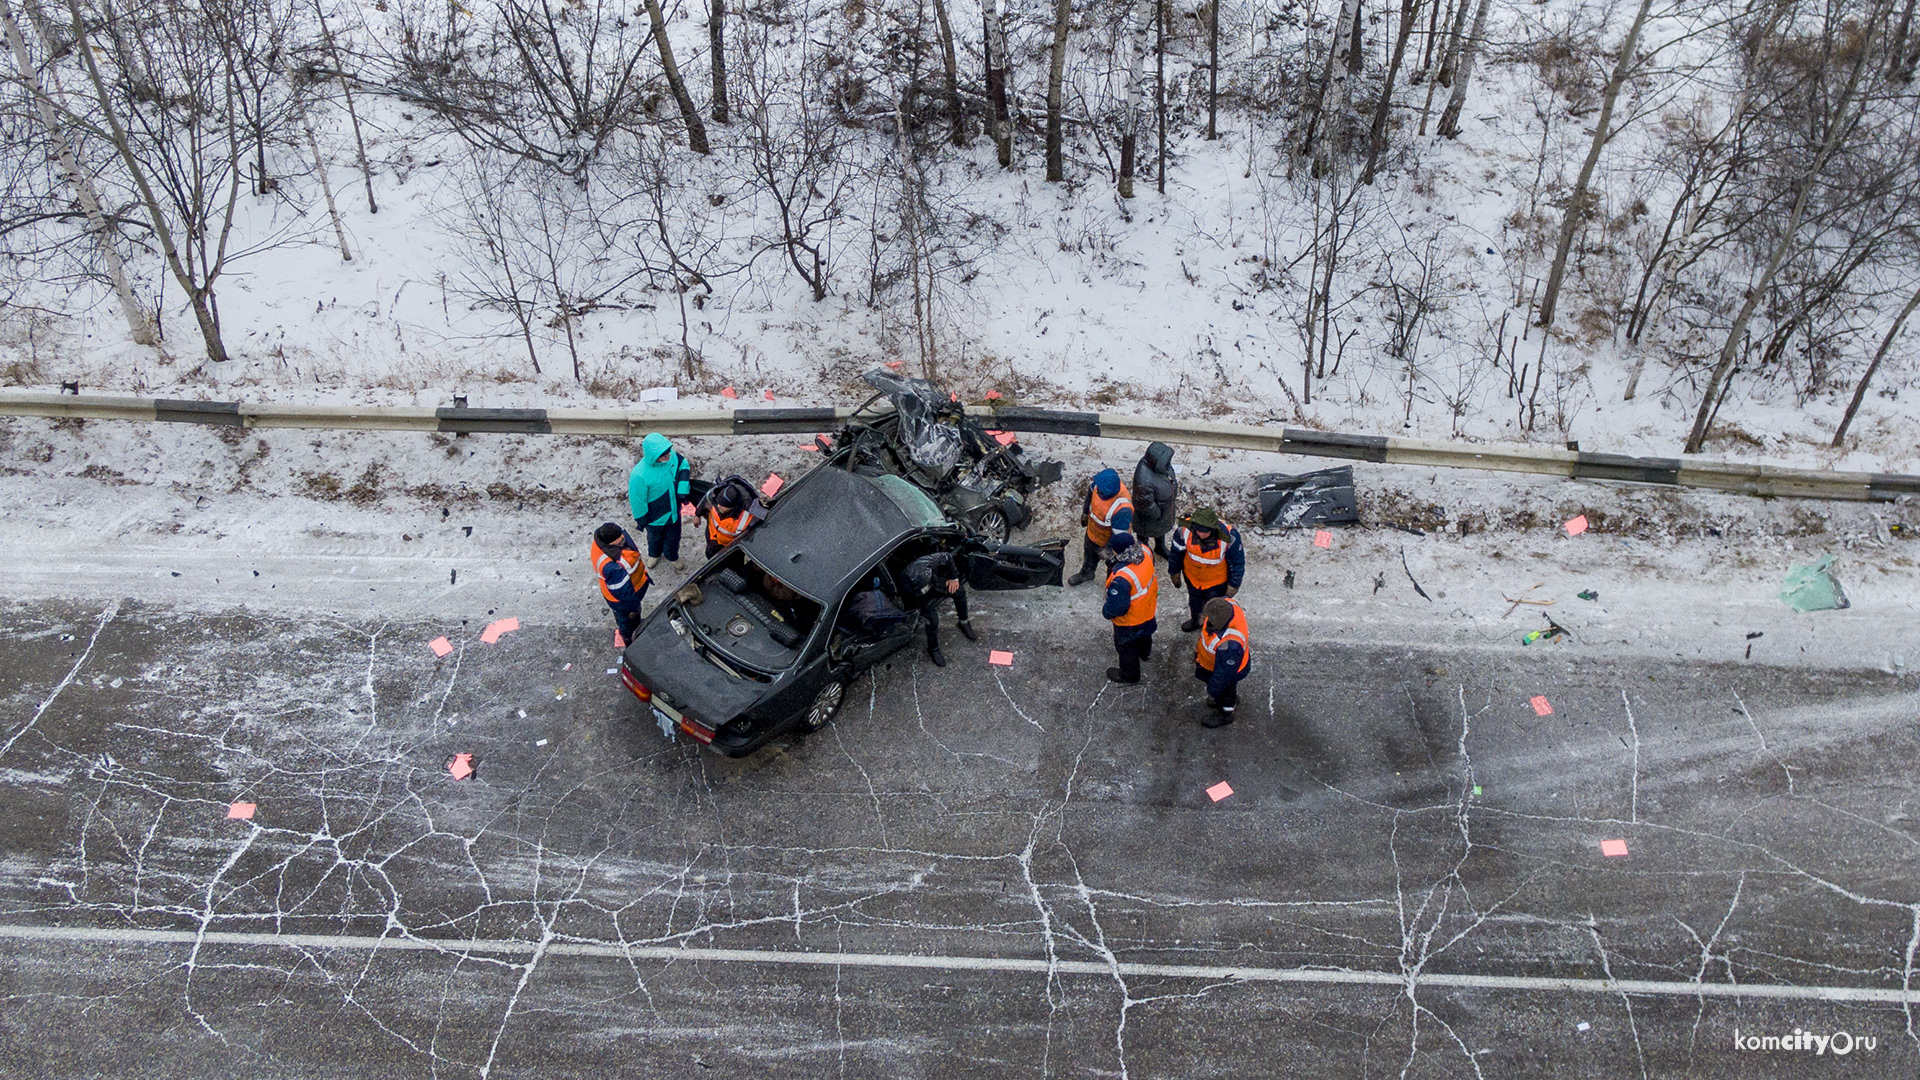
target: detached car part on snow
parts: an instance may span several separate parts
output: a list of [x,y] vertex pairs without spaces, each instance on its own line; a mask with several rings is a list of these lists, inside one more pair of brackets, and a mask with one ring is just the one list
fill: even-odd
[[1061,584],[1065,540],[1051,540],[1038,547],[1013,547],[986,542],[949,518],[922,489],[893,474],[869,476],[822,464],[778,494],[761,523],[699,570],[646,618],[623,655],[620,676],[630,691],[650,706],[664,733],[675,729],[729,756],[744,756],[786,731],[816,732],[833,718],[856,676],[914,641],[923,628],[920,615],[907,612],[877,630],[861,625],[855,602],[876,590],[899,608],[902,570],[911,559],[936,550],[951,551],[969,587],[981,591],[1022,589]]
[[866,476],[890,475],[904,478],[927,493],[956,522],[990,543],[1006,543],[1013,529],[1024,528],[1033,517],[1027,501],[1036,490],[1061,479],[1062,463],[1029,459],[1016,439],[1000,443],[949,394],[931,382],[876,368],[862,377],[877,392],[861,405],[842,427],[827,458],[828,465]]

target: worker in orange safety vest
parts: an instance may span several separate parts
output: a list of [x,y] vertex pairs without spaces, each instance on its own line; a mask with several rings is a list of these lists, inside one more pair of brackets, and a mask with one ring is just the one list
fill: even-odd
[[1176,588],[1184,585],[1188,594],[1190,617],[1180,628],[1190,634],[1199,628],[1203,609],[1210,600],[1219,597],[1233,598],[1242,584],[1245,570],[1244,548],[1238,529],[1220,520],[1212,507],[1203,507],[1188,516],[1175,532],[1170,557],[1170,576]]
[[622,647],[631,641],[641,622],[641,604],[650,579],[632,537],[616,523],[603,523],[595,532],[590,548],[590,558],[600,591],[613,613],[617,624],[616,647]]
[[1106,467],[1094,475],[1089,485],[1083,508],[1085,531],[1082,565],[1079,572],[1068,579],[1068,584],[1077,586],[1091,580],[1097,562],[1115,533],[1130,533],[1134,514],[1130,493],[1115,470]]
[[1107,669],[1108,680],[1129,685],[1140,681],[1140,662],[1151,658],[1152,636],[1157,626],[1158,582],[1151,553],[1137,542],[1131,533],[1118,531],[1109,538],[1106,557],[1109,569],[1103,615],[1113,623],[1114,642],[1118,656],[1118,666]]
[[735,484],[721,484],[714,488],[709,499],[703,500],[701,508],[706,515],[707,527],[706,557],[710,558],[734,542],[744,533],[751,522],[748,497]]
[[1232,723],[1237,702],[1237,684],[1246,677],[1251,661],[1248,625],[1245,613],[1236,600],[1217,596],[1206,603],[1196,648],[1194,677],[1207,683],[1208,705],[1215,711],[1202,721],[1203,726],[1213,728]]

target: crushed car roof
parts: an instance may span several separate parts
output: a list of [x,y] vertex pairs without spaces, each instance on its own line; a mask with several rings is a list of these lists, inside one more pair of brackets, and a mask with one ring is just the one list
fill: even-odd
[[767,518],[740,542],[752,559],[795,590],[822,602],[836,599],[839,586],[862,569],[869,559],[899,538],[921,529],[946,524],[948,520],[926,495],[896,476],[869,477],[821,466],[796,483],[771,506]]

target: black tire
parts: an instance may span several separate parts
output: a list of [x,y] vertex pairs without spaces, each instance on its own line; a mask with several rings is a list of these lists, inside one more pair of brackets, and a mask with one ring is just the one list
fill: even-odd
[[827,726],[837,714],[844,703],[847,689],[851,681],[851,676],[829,676],[806,711],[802,713],[796,726],[800,732],[808,734],[818,732]]
[[1011,533],[1011,524],[1003,510],[996,505],[981,512],[975,524],[975,532],[988,543],[999,544],[1007,544]]

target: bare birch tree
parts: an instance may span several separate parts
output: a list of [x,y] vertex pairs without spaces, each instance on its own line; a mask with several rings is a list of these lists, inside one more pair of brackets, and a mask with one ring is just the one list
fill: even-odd
[[1127,9],[1120,30],[1121,43],[1126,52],[1126,77],[1123,93],[1118,192],[1122,199],[1133,199],[1139,118],[1144,109],[1145,90],[1144,71],[1150,19],[1154,10],[1153,0],[1132,0]]
[[1479,0],[1472,22],[1472,30],[1459,46],[1457,64],[1453,71],[1451,93],[1439,119],[1436,129],[1437,134],[1450,139],[1459,136],[1459,117],[1463,110],[1475,63],[1486,36],[1486,27],[1493,0]]
[[1009,112],[1009,96],[1010,58],[1008,42],[998,0],[981,0],[983,19],[983,49],[985,64],[985,78],[992,136],[1000,165],[1005,169],[1013,166],[1012,146],[1013,132]]
[[1051,182],[1064,182],[1064,80],[1073,0],[1054,0],[1053,33],[1049,64],[1046,131],[1046,181]]

